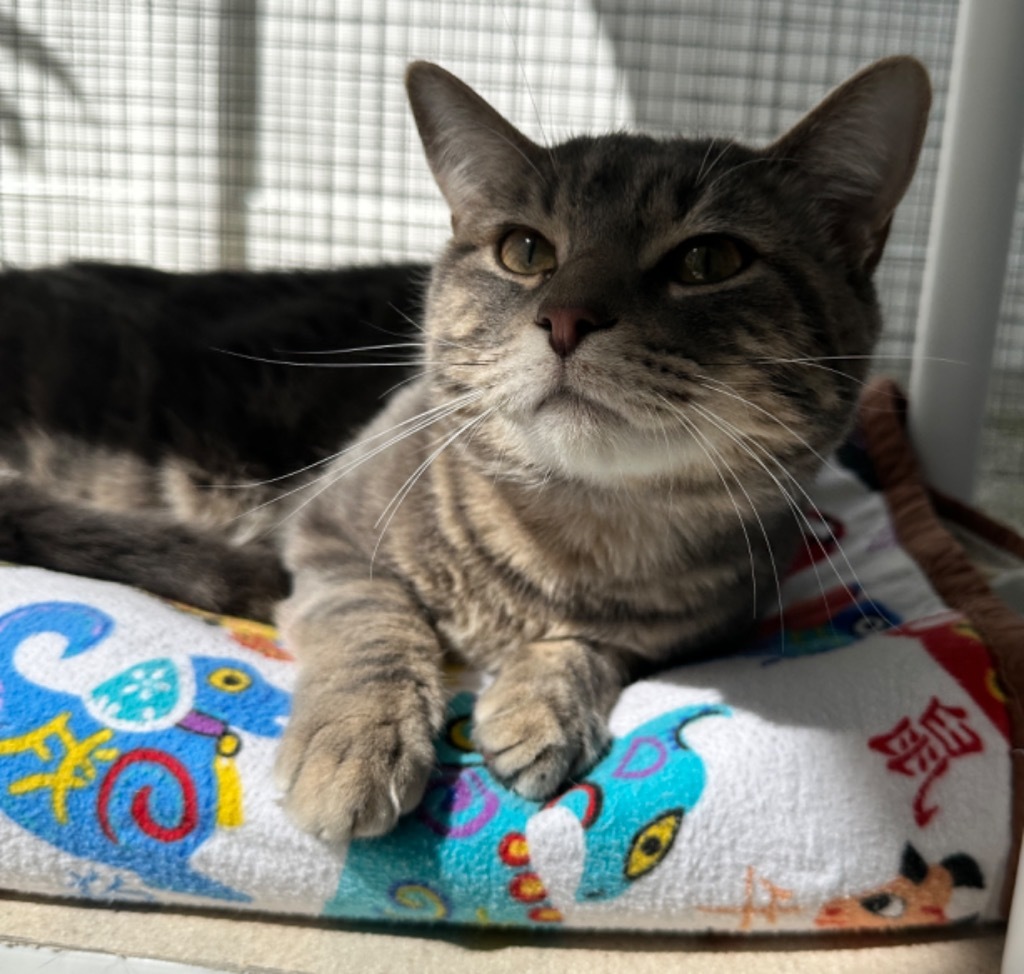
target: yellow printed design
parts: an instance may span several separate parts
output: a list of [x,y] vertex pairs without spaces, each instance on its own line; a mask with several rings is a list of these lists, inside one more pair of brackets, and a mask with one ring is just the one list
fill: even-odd
[[229,731],[219,741],[214,763],[214,769],[217,791],[216,822],[218,826],[226,828],[236,828],[244,824],[243,799],[243,791],[242,782],[234,759],[240,747],[239,737]]
[[[38,728],[19,736],[0,740],[0,757],[10,755],[32,752],[44,763],[56,762],[56,767],[49,771],[26,776],[10,784],[7,792],[12,795],[21,795],[47,788],[51,789],[51,805],[55,819],[61,825],[68,824],[67,795],[70,790],[88,787],[95,781],[97,774],[96,761],[111,762],[120,754],[116,748],[103,746],[113,737],[111,729],[102,729],[79,742],[67,725],[72,713],[64,712]],[[54,737],[63,749],[63,755],[55,756],[54,751],[46,741]]]
[[450,913],[450,906],[444,896],[436,890],[425,884],[419,883],[399,883],[390,890],[390,897],[392,901],[406,910],[420,912],[435,919],[445,919]]
[[683,818],[683,809],[675,809],[661,815],[641,829],[634,838],[630,846],[625,865],[625,877],[631,881],[637,879],[654,869],[670,851]]
[[[266,739],[278,738],[290,704],[289,695],[250,664],[236,658],[177,652],[167,657],[135,656],[127,639],[90,663],[86,657],[116,629],[114,617],[83,603],[53,601],[22,606],[0,616],[0,814],[40,839],[74,856],[134,873],[147,887],[237,903],[250,897],[190,868],[191,857],[220,829],[243,824],[243,773],[238,758],[244,733]],[[25,678],[23,669],[41,673],[45,668],[35,636],[63,641],[60,663],[85,657],[79,686],[63,690]],[[117,665],[121,668],[101,683],[92,683]]]

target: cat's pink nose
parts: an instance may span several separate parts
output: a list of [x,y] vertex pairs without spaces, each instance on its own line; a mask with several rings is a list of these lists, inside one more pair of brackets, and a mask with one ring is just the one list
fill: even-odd
[[536,324],[548,332],[551,348],[562,358],[567,358],[573,353],[585,336],[595,331],[610,328],[615,321],[586,307],[550,307],[542,306],[537,315]]

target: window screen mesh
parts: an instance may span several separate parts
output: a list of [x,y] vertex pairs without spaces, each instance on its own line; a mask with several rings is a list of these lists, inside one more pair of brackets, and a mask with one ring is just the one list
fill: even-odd
[[[628,127],[663,133],[727,134],[763,143],[780,133],[838,82],[871,59],[910,51],[927,63],[936,89],[935,108],[918,176],[899,213],[878,280],[888,319],[878,367],[905,379],[917,311],[957,12],[956,0],[862,0],[855,4],[801,0],[575,0],[532,0],[491,4],[468,0],[219,0],[123,0],[0,0],[0,260],[24,266],[81,258],[142,262],[168,268],[310,266],[432,256],[446,236],[448,217],[423,160],[405,104],[401,73],[414,56],[436,60],[456,72],[535,139],[554,141],[572,132]],[[997,513],[1024,524],[1024,210],[1019,206],[990,396],[978,497]]]

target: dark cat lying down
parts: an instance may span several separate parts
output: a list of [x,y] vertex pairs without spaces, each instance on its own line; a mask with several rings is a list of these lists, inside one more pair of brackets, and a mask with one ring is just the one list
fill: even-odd
[[[287,512],[283,503],[263,506],[316,476],[317,467],[377,413],[390,389],[417,371],[408,343],[420,339],[416,324],[428,268],[416,265],[317,272],[170,274],[144,268],[83,264],[58,268],[0,273],[0,557],[133,584],[211,610],[267,619],[290,586],[278,555],[274,531]],[[382,345],[390,348],[352,355],[344,349]],[[275,364],[290,356],[309,368]]]
[[[453,238],[433,269],[422,315],[417,313],[413,268],[298,275],[169,275],[105,267],[6,274],[0,281],[0,417],[7,472],[0,488],[0,557],[127,581],[219,611],[263,614],[288,588],[275,553],[281,551],[294,589],[279,613],[286,638],[304,665],[278,768],[296,821],[328,840],[385,832],[422,796],[444,710],[442,659],[449,653],[495,674],[475,711],[476,741],[495,775],[529,798],[545,797],[592,762],[606,744],[605,716],[623,684],[641,669],[722,648],[777,600],[779,577],[799,543],[805,484],[846,430],[881,322],[871,281],[897,205],[913,175],[931,97],[926,72],[911,58],[890,58],[856,75],[772,146],[754,150],[726,140],[660,140],[620,134],[537,147],[452,75],[422,62],[408,70],[409,95],[429,163],[452,212]],[[389,386],[397,386],[384,409],[346,446]]]

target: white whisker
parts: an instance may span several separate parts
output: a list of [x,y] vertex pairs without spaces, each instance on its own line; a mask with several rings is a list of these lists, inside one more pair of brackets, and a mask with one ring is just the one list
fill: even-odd
[[385,534],[404,501],[424,473],[441,454],[447,448],[466,432],[479,424],[498,407],[493,406],[466,422],[447,437],[416,469],[398,490],[374,524],[375,529],[384,521],[370,560],[370,572],[372,576],[374,563]]
[[509,20],[507,9],[503,5],[501,11],[509,39],[512,45],[516,61],[523,83],[540,131],[542,141],[545,145],[549,141],[544,128],[543,121],[529,78],[525,69],[525,65],[515,33]]
[[[766,357],[751,360],[755,362],[776,363],[793,363],[797,364],[821,361],[844,360],[876,360],[881,358],[895,360],[911,360],[918,357],[912,354],[889,354],[876,352],[871,354],[854,355],[805,356],[788,358]],[[937,356],[925,356],[924,360],[964,366],[969,365],[967,361]]]
[[329,355],[353,354],[370,351],[391,350],[400,350],[409,348],[424,349],[426,343],[420,341],[416,342],[387,343],[356,347],[328,349],[293,349],[273,348],[272,350],[275,354],[298,355],[310,355],[314,356]]
[[378,398],[382,400],[387,400],[391,395],[404,386],[415,382],[423,378],[423,374],[417,372],[400,380],[400,381],[388,387]]
[[343,465],[339,470],[329,471],[322,476],[295,487],[236,516],[229,523],[251,515],[294,494],[318,485],[324,480],[329,481],[310,497],[298,505],[272,527],[275,531],[325,490],[332,486],[354,469],[410,436],[445,418],[484,394],[479,391],[420,414],[374,436],[358,440],[341,453],[348,453],[403,426],[410,426],[368,452]]
[[[733,174],[739,170],[752,165],[761,164],[771,164],[781,160],[777,157],[757,157],[759,158],[745,160],[736,164],[715,177],[704,192],[710,193],[719,182]],[[722,159],[721,154],[716,161],[716,165]]]
[[360,456],[346,464],[336,471],[330,471],[322,477],[306,486],[312,486],[326,480],[325,484],[311,496],[300,503],[277,522],[272,530],[276,531],[286,522],[315,500],[323,493],[334,486],[350,472],[391,447],[457,411],[464,404],[460,404],[409,429],[378,446],[367,454]]
[[204,485],[204,489],[249,489],[267,485],[290,479],[302,473],[330,463],[360,446],[386,435],[437,412],[447,409],[456,403],[461,404],[472,401],[479,397],[477,391],[422,412],[380,432],[354,442],[337,452],[285,474],[258,481],[230,484],[212,484]]
[[[791,495],[781,483],[742,440],[751,438],[745,436],[731,424],[696,405],[692,404],[709,422],[728,436],[757,463],[773,482],[789,509],[796,517],[799,526],[801,518],[808,526],[806,533],[801,527],[801,535],[806,550],[810,553],[808,535],[814,536],[809,521]],[[776,573],[776,586],[779,593],[780,651],[785,655],[785,616],[781,596],[781,586]],[[825,589],[813,557],[811,560],[820,591],[825,595]],[[735,430],[735,436],[720,425],[718,421]],[[827,558],[828,553],[818,538],[818,542]]]
[[[759,524],[767,546],[772,563],[781,611],[781,587],[772,552],[765,528],[759,517],[754,502],[726,460],[710,441],[682,411],[671,404],[669,400],[661,394],[657,394],[666,407],[677,417],[683,426],[693,437],[715,471],[727,493],[737,516],[747,547],[751,573],[753,614],[757,618],[757,582],[752,545],[744,519],[730,487],[718,464],[709,452],[709,448],[713,450],[747,499],[753,513]],[[666,435],[666,449],[668,444]]]
[[[855,593],[851,590],[835,565],[825,545],[816,535],[807,515],[778,479],[750,448],[755,447],[780,470],[797,489],[828,530],[829,535],[859,590],[864,591],[863,585],[823,513],[798,480],[768,449],[724,419],[697,404],[690,405],[744,450],[774,482],[792,510],[806,527],[808,535],[816,541],[839,582],[852,602],[859,605]],[[868,618],[861,607],[861,617]]]
[[699,186],[705,179],[709,177],[728,151],[734,145],[730,140],[726,140],[724,145],[712,163],[704,170],[703,163],[701,167],[702,173],[702,177],[696,181]]
[[545,175],[539,170],[535,164],[524,151],[503,133],[485,126],[479,126],[485,130],[497,137],[506,144],[521,157],[540,179],[543,183],[547,181]]
[[[735,388],[727,383],[696,372],[695,376],[704,388],[736,400],[766,416],[786,431],[805,447],[824,465],[834,470],[836,469],[835,465],[828,459],[822,456],[810,443],[787,424],[769,411],[735,392]],[[704,384],[709,382],[717,386],[724,386],[724,389],[716,388],[710,388]]]
[[[729,396],[767,416],[785,429],[801,443],[820,461],[826,466],[833,470],[838,470],[835,464],[825,458],[794,430],[765,409],[739,395],[719,389],[710,388],[701,383],[703,388]],[[801,538],[804,548],[807,553],[810,566],[814,573],[823,599],[826,597],[826,590],[812,550],[807,531],[801,530]],[[730,389],[733,387],[723,382],[698,374],[697,378],[712,382]],[[792,476],[776,458],[771,456],[775,463],[793,480]],[[727,423],[738,434],[742,432],[733,424]],[[751,437],[747,436],[747,440],[760,447]],[[726,423],[719,415],[720,422]],[[794,510],[791,502],[787,505]],[[817,537],[810,532],[811,536]],[[823,553],[827,554],[822,547]],[[822,512],[818,511],[820,517]]]
[[859,379],[839,369],[824,365],[811,359],[801,360],[764,359],[756,360],[767,364],[788,364],[803,365],[823,371],[837,376],[862,387],[866,388],[868,384],[865,380]]
[[213,351],[241,359],[264,364],[323,369],[333,369],[388,367],[397,367],[406,368],[416,365],[429,365],[428,360],[415,361],[411,360],[384,362],[356,362],[338,363],[306,362],[271,358],[249,354],[223,348],[211,347]]
[[705,173],[705,169],[712,150],[718,142],[717,138],[713,137],[709,139],[708,145],[695,178],[695,184],[700,185],[703,180]]

